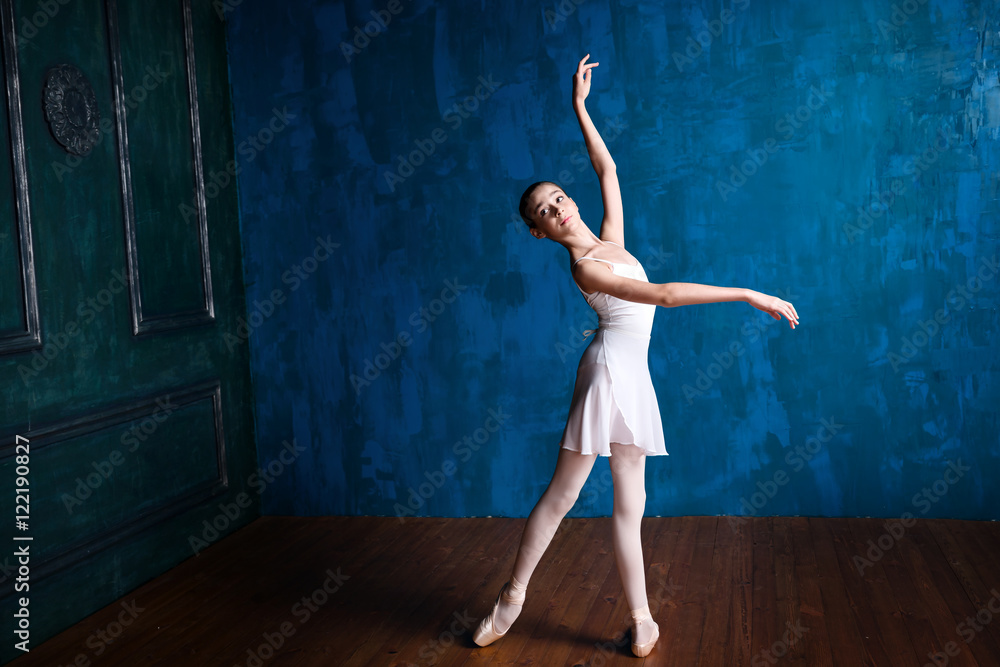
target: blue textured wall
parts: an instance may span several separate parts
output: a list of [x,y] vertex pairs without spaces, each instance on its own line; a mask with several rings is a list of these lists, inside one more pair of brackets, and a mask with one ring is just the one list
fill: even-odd
[[[583,331],[597,320],[572,282],[564,249],[529,236],[516,216],[517,197],[535,179],[562,181],[595,231],[602,216],[599,193],[570,104],[571,74],[586,51],[599,63],[588,107],[617,161],[625,206],[627,245],[655,282],[684,281],[753,288],[792,300],[803,322],[794,332],[741,302],[658,310],[649,357],[670,456],[648,460],[648,515],[792,515],[993,518],[1000,516],[998,283],[1000,85],[997,78],[1000,5],[994,1],[682,2],[589,0],[536,3],[328,2],[226,3],[237,135],[248,290],[248,325],[231,339],[252,349],[266,514],[408,514],[457,516],[526,515],[549,480],[568,408]],[[612,507],[607,459],[599,461],[573,515],[607,515]]]

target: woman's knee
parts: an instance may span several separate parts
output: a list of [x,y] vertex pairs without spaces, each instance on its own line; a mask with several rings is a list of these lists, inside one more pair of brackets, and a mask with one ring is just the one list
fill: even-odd
[[548,506],[553,512],[564,515],[570,511],[576,502],[596,459],[596,455],[584,455],[564,449],[560,451],[560,456],[554,476],[545,493]]
[[565,488],[558,486],[550,485],[544,494],[541,501],[549,512],[554,515],[564,516],[573,508],[579,496],[579,489]]
[[626,520],[640,518],[643,516],[645,510],[646,496],[645,490],[641,487],[630,488],[626,491],[619,492],[615,494],[613,506],[613,516],[619,516]]
[[553,503],[553,510],[561,516],[565,516],[573,507],[576,503],[579,496],[579,491],[564,490],[554,494]]

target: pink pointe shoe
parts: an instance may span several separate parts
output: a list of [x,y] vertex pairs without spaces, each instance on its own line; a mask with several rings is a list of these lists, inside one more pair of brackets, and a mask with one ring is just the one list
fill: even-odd
[[489,616],[482,620],[473,636],[473,640],[478,646],[483,647],[487,646],[506,634],[510,629],[502,633],[497,631],[494,624],[498,609],[501,599],[508,604],[520,606],[524,604],[524,597],[517,599],[509,595],[507,591],[510,583],[505,583],[500,592],[493,609]]
[[[658,625],[653,621],[648,609],[648,604],[646,607],[631,612],[633,622],[632,635],[632,651],[638,657],[645,657],[651,652],[659,637]],[[644,623],[650,623],[653,627],[653,631],[650,638],[646,643],[638,644],[634,641],[637,636],[639,626]]]

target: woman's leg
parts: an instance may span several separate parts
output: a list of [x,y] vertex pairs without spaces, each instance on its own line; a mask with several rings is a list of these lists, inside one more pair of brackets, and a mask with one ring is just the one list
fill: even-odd
[[[614,499],[612,519],[612,536],[616,562],[628,605],[632,612],[648,607],[640,530],[646,500],[644,474],[645,452],[636,446],[611,443],[611,456],[610,461],[614,490]],[[633,641],[640,644],[647,642],[654,631],[652,623],[642,623]]]
[[[513,591],[522,595],[537,564],[547,548],[561,521],[572,508],[593,467],[597,454],[587,455],[560,448],[554,475],[547,488],[531,512],[524,527],[512,574],[519,590]],[[508,629],[520,612],[521,607],[501,601],[496,620],[496,630],[502,633]]]

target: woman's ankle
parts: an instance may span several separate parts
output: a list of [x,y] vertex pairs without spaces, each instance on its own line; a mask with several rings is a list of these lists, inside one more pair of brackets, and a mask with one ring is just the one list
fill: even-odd
[[509,582],[508,581],[507,593],[512,599],[523,600],[526,596],[527,583],[520,582],[516,577],[512,575]]
[[651,640],[655,634],[658,626],[653,620],[647,604],[647,605],[639,609],[630,611],[633,624],[633,643],[638,644],[644,644]]
[[630,613],[633,622],[637,623],[643,620],[651,618],[651,614],[647,603],[643,607],[631,610]]

